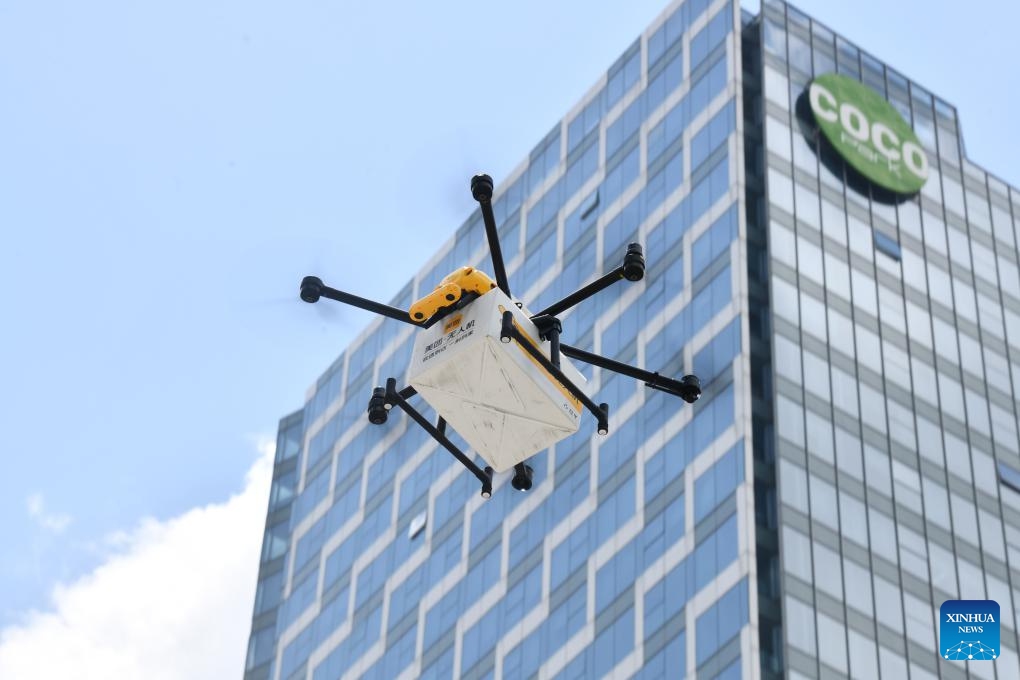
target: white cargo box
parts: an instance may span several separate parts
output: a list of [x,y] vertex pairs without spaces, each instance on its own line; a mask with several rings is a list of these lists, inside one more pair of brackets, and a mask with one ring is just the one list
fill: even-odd
[[[578,430],[583,404],[516,342],[502,343],[500,337],[503,311],[511,311],[518,329],[548,358],[549,343],[540,341],[538,331],[526,309],[520,309],[497,287],[417,335],[409,371],[409,383],[462,437],[496,472],[503,472]],[[561,354],[561,370],[566,377],[583,390],[587,381]]]

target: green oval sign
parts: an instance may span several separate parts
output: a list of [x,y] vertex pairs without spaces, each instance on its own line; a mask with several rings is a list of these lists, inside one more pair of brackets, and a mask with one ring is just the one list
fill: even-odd
[[824,135],[846,161],[866,178],[881,187],[902,194],[911,194],[920,190],[929,175],[928,158],[912,129],[891,104],[867,86],[853,79],[832,72],[814,78],[808,86],[808,97],[811,110]]

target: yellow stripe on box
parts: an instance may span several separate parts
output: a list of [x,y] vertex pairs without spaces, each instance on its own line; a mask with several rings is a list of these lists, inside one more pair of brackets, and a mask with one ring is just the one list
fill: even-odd
[[[530,353],[521,346],[521,350],[529,360],[537,366],[542,372],[558,389],[580,415],[582,408],[581,401],[576,397],[554,376]],[[533,347],[541,353],[541,350],[539,346],[518,322],[515,318],[513,321],[515,327],[523,338]],[[498,307],[501,315],[507,311],[501,304]]]

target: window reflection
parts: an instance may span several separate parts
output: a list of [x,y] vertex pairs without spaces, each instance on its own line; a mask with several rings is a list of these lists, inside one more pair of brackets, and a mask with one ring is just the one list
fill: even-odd
[[768,16],[764,16],[763,20],[764,38],[764,46],[767,52],[785,60],[786,56],[785,31],[783,27]]
[[814,608],[810,605],[788,595],[785,599],[784,623],[787,633],[787,638],[790,645],[798,648],[809,655],[814,657],[816,648],[815,637]]
[[803,74],[810,76],[812,72],[812,53],[809,45],[806,39],[802,37],[795,32],[790,32],[788,36],[789,62],[792,69],[798,70]]

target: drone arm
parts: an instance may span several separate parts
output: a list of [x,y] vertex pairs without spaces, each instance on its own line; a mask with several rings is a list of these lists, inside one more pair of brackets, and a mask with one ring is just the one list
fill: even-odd
[[414,393],[413,387],[398,391],[396,387],[396,380],[390,377],[386,382],[385,397],[387,403],[398,406],[402,410],[440,444],[445,448],[473,474],[482,482],[482,496],[487,498],[491,495],[493,468],[487,467],[483,470],[445,436],[445,421],[440,419],[441,428],[438,428],[431,423],[407,402],[404,395],[409,389]]
[[407,312],[400,309],[364,298],[324,285],[318,277],[308,276],[302,280],[300,292],[301,299],[309,303],[314,303],[323,297],[353,306],[384,316],[416,326],[421,328],[421,325],[411,320]]
[[489,175],[480,174],[473,177],[471,181],[471,189],[473,197],[479,202],[481,210],[493,266],[493,270],[497,285],[508,297],[512,297],[510,292],[508,280],[491,202],[493,191],[493,180]]
[[622,279],[637,281],[643,279],[645,263],[641,246],[636,243],[632,243],[628,245],[623,264],[584,287],[551,305],[534,316],[540,316],[544,315],[555,316],[589,298]]
[[[512,339],[559,382],[597,418],[599,434],[608,434],[608,403],[596,404],[563,373],[561,369],[548,358],[524,336],[512,322],[512,312],[506,311],[503,317],[504,321],[501,332],[501,340],[508,342]],[[566,354],[563,350],[568,346],[560,345],[560,351]]]
[[679,397],[690,403],[696,401],[701,395],[700,381],[693,375],[684,376],[683,380],[675,380],[595,354],[567,345],[560,344],[560,350],[563,355],[614,372],[643,381],[647,386]]

